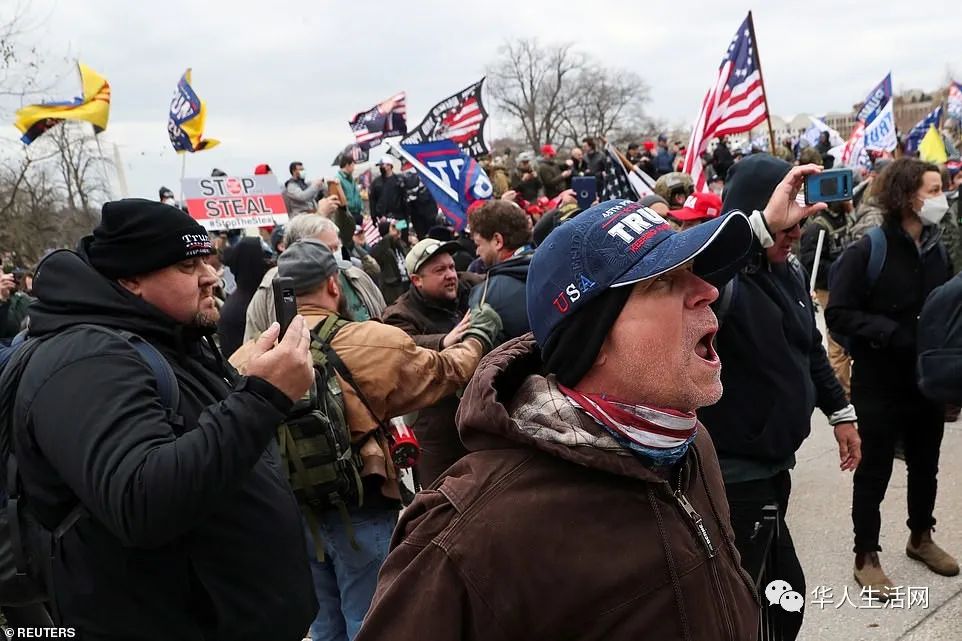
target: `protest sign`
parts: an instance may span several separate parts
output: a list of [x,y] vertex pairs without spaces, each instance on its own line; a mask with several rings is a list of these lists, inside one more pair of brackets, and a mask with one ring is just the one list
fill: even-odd
[[255,175],[257,176],[186,178],[181,183],[189,214],[208,230],[224,230],[285,224],[288,220],[288,215],[279,184],[272,175]]

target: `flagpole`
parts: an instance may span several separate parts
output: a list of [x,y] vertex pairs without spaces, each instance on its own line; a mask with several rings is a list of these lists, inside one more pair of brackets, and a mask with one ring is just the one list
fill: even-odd
[[773,156],[776,150],[775,143],[775,138],[772,125],[770,109],[768,105],[767,94],[764,83],[757,38],[755,32],[752,11],[748,11],[748,20],[750,36],[752,43],[754,61],[759,73],[759,79],[763,92],[763,96],[766,112],[766,118],[770,140],[770,152]]
[[179,201],[182,206],[184,203],[184,198],[183,183],[185,176],[187,151],[181,153],[182,161],[180,176],[180,197]]
[[95,128],[94,131],[94,138],[100,158],[100,162],[102,177],[105,182],[104,187],[107,198],[107,200],[111,200],[113,196],[112,182],[109,177],[106,170],[106,164],[107,160],[103,152],[99,137]]
[[122,198],[129,198],[129,191],[118,146],[115,142],[113,144],[115,172],[117,177],[120,189],[120,194]]

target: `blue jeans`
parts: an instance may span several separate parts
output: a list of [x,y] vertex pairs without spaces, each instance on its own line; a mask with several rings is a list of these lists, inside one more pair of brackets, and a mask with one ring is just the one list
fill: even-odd
[[379,570],[387,556],[391,537],[398,518],[398,512],[394,510],[372,509],[351,510],[350,515],[354,530],[354,538],[361,550],[352,548],[350,536],[337,509],[317,514],[318,529],[324,552],[324,561],[318,561],[312,534],[305,520],[305,529],[308,551],[319,608],[316,618],[310,627],[311,641],[352,641],[357,634],[374,596]]

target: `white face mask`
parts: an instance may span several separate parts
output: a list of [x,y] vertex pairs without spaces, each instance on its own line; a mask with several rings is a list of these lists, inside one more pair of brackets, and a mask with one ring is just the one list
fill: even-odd
[[943,192],[938,195],[925,199],[919,214],[922,219],[933,224],[938,224],[942,219],[949,207],[946,196]]

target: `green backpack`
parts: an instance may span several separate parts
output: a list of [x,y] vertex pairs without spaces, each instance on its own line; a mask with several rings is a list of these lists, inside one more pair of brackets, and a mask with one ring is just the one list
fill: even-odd
[[277,436],[283,463],[286,468],[289,481],[313,535],[319,560],[324,559],[316,514],[334,509],[339,511],[355,548],[356,544],[348,510],[361,507],[364,502],[364,491],[361,476],[362,463],[359,453],[360,444],[352,445],[350,431],[347,423],[342,389],[335,374],[335,360],[341,363],[329,346],[337,331],[350,322],[331,314],[315,328],[311,335],[311,352],[314,360],[315,382],[308,394],[294,405],[285,422],[278,427]]

